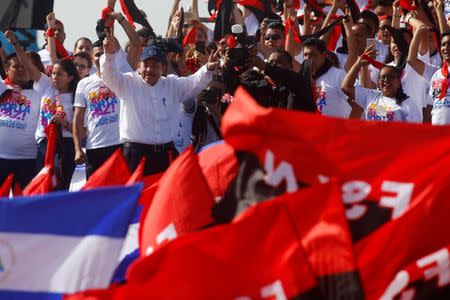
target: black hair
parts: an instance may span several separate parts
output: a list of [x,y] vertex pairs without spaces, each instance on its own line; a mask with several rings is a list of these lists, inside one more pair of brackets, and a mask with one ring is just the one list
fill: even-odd
[[403,70],[393,66],[385,65],[380,70],[384,68],[389,68],[393,70],[396,74],[399,81],[399,86],[397,90],[397,92],[394,97],[398,105],[401,105],[402,102],[409,98],[409,96],[405,94],[401,82],[401,75]]
[[448,30],[443,32],[442,31],[440,38],[442,42],[442,39],[446,36],[450,36],[450,30]]
[[14,52],[6,56],[5,61],[5,68],[7,68],[11,66],[12,62],[13,59],[18,57],[16,53]]
[[272,106],[272,88],[265,78],[263,74],[255,70],[248,70],[241,75],[241,84],[247,91],[258,103],[264,107],[268,107]]
[[288,62],[288,63],[292,65],[293,61],[293,59],[290,53],[283,49],[278,49],[273,52],[272,53],[271,55],[275,53],[278,54],[282,55]]
[[394,1],[392,0],[375,0],[374,5],[374,7],[380,6],[387,7],[389,6],[390,7],[392,6]]
[[146,27],[144,27],[140,29],[135,32],[141,37],[144,38],[148,38],[152,36],[152,31],[151,31]]
[[368,36],[371,37],[371,29],[370,25],[369,25],[366,23],[359,21],[355,23],[354,26],[356,25],[360,25],[364,27]]
[[100,47],[103,48],[103,42],[100,40],[95,41],[92,45],[94,47],[92,48],[96,48]]
[[69,91],[73,93],[74,96],[76,91],[77,85],[80,80],[77,70],[73,61],[69,58],[64,58],[66,59],[59,59],[54,65],[58,64],[59,65],[63,68],[65,72],[67,72],[69,76],[73,76],[72,80],[69,84]]
[[84,52],[80,52],[72,56],[75,58],[75,57],[79,57],[86,60],[88,64],[88,68],[92,68],[93,62],[92,63],[92,58],[88,53]]
[[[363,10],[360,15],[360,19],[364,19],[372,21],[375,25],[374,32],[375,34],[379,29],[379,23],[380,23],[377,15],[373,12],[368,10]],[[367,25],[371,26],[368,24],[367,24]]]
[[272,22],[268,23],[267,28],[268,29],[276,29],[281,30],[284,34],[285,30],[285,26],[281,23],[283,22],[274,21],[276,22]]
[[308,39],[303,42],[303,47],[314,47],[321,53],[325,53],[323,52],[327,51],[327,47],[324,41],[318,38],[314,37]]
[[45,68],[43,64],[40,56],[37,52],[31,51],[27,51],[26,53],[30,58],[33,64],[38,68],[41,73],[45,73]]
[[79,42],[85,40],[83,41],[88,41],[92,46],[92,42],[89,38],[85,37],[80,37],[82,38],[77,39],[74,46],[74,50],[76,50],[77,45]]

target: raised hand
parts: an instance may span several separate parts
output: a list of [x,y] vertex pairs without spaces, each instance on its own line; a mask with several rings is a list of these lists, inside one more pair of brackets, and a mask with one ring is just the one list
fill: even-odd
[[218,68],[220,64],[219,59],[219,51],[221,50],[217,50],[216,52],[212,51],[209,57],[208,62],[206,65],[207,69],[210,71],[216,71]]
[[52,12],[51,12],[46,16],[46,20],[47,22],[48,28],[53,28],[55,27],[55,23],[56,19],[55,14]]
[[10,30],[8,30],[5,32],[5,36],[12,45],[15,45],[17,42],[14,32]]
[[104,48],[104,52],[108,54],[114,54],[117,50],[117,48],[115,46],[115,42],[114,29],[112,28],[110,29],[105,29],[105,31],[104,31],[106,36],[103,42]]

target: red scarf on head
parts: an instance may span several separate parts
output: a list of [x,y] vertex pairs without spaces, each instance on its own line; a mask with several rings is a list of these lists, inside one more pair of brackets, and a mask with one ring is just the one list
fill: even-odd
[[440,100],[445,98],[446,97],[449,84],[449,75],[448,64],[444,61],[441,69],[441,73],[444,78],[445,76],[445,78],[442,82],[441,87],[441,91],[439,95],[439,98]]

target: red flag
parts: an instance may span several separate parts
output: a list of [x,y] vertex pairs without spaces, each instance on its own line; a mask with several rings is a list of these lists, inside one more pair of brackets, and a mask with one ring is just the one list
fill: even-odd
[[13,184],[14,175],[13,174],[9,174],[7,178],[2,184],[0,188],[0,197],[9,197],[11,188],[12,188]]
[[357,270],[353,246],[340,193],[340,185],[336,180],[329,184],[317,185],[303,190],[285,197],[285,201],[296,225],[304,249],[312,270],[318,281],[322,296],[326,299],[363,299],[363,292]]
[[188,45],[195,45],[196,43],[198,28],[198,26],[195,26],[189,30],[183,40],[183,44],[182,42],[183,47],[185,47]]
[[293,32],[294,39],[293,37],[294,42],[299,43],[297,44],[302,44],[301,40],[300,39],[300,33],[298,29],[299,28],[296,28],[290,18],[286,20],[285,29],[285,40],[286,40],[290,29],[292,28]]
[[217,201],[222,198],[231,181],[236,177],[239,167],[237,159],[234,152],[234,149],[225,143],[221,143],[209,147],[202,151],[198,155],[198,161],[213,197]]
[[320,299],[316,285],[316,281],[310,270],[297,232],[285,204],[280,201],[270,201],[252,208],[234,223],[216,227],[186,235],[162,247],[151,255],[140,259],[131,267],[127,277],[127,284],[119,288],[115,299],[185,299],[187,294],[191,299],[236,299],[240,297],[248,297],[252,299],[289,299],[300,295],[302,299]]
[[435,176],[437,182],[429,181],[429,187],[416,194],[413,199],[414,205],[402,215],[386,224],[366,238],[357,243],[355,248],[358,258],[358,265],[361,272],[361,277],[368,299],[378,299],[384,295],[386,299],[428,299],[448,299],[450,295],[450,265],[449,242],[447,230],[450,226],[450,217],[448,219],[450,187],[448,183],[448,173],[442,176]]
[[142,178],[144,170],[146,159],[147,158],[143,157],[140,162],[139,164],[127,182],[126,185],[132,185],[138,182],[142,181],[143,178]]
[[119,185],[125,185],[129,180],[131,175],[125,160],[122,154],[121,149],[117,149],[111,157],[98,169],[95,172],[88,180],[82,188],[82,190],[94,189],[99,187]]
[[57,183],[54,173],[54,168],[50,165],[46,165],[33,179],[27,186],[23,191],[23,196],[38,195],[45,194],[51,192],[55,188]]
[[252,7],[257,9],[261,11],[263,11],[265,10],[265,6],[263,2],[264,1],[258,0],[235,0],[235,3],[239,4],[246,7]]
[[153,31],[148,21],[136,5],[134,1],[135,0],[120,0],[120,4],[123,12],[132,26],[135,27],[134,23],[137,23]]
[[141,255],[150,254],[163,243],[174,239],[186,233],[198,230],[212,223],[212,209],[214,202],[205,179],[198,163],[198,159],[194,152],[192,146],[179,156],[159,180],[157,188],[150,205],[145,215],[141,214],[140,232],[141,240],[140,247]]
[[57,138],[58,133],[57,132],[58,129],[56,124],[52,123],[45,128],[45,132],[47,139],[47,145],[44,165],[49,165],[54,166],[54,162],[56,150]]
[[[310,184],[315,177],[325,182],[329,177],[337,176],[342,180],[342,197],[345,204],[353,241],[358,241],[366,237],[386,223],[400,216],[415,205],[414,196],[429,188],[430,183],[436,182],[436,173],[445,178],[450,177],[445,170],[450,170],[450,140],[441,138],[449,132],[447,127],[435,127],[418,124],[373,122],[325,118],[311,114],[261,108],[240,90],[235,94],[235,101],[231,104],[223,118],[222,123],[225,140],[240,153],[247,153],[247,156],[254,157],[257,165],[264,166],[264,181],[274,188],[283,183],[287,186],[279,192],[299,189],[298,177]],[[236,194],[246,189],[254,180],[247,168],[246,173],[242,173],[243,167],[241,163],[241,183],[247,175],[247,186],[235,188]],[[268,190],[261,189],[260,199],[264,200],[274,195]],[[261,186],[254,186],[252,190],[257,190]]]

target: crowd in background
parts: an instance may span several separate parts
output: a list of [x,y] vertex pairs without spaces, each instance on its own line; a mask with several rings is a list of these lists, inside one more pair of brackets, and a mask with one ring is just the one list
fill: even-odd
[[[166,33],[155,33],[150,26],[136,29],[121,12],[115,12],[111,1],[97,27],[98,41],[80,37],[73,47],[63,44],[70,31],[52,12],[47,17],[46,43],[38,53],[24,50],[11,30],[4,33],[16,52],[7,55],[0,47],[2,79],[0,83],[0,184],[11,172],[23,188],[44,167],[47,142],[45,131],[50,123],[57,124],[59,129],[58,150],[55,158],[62,189],[68,189],[76,164],[86,164],[86,177],[91,176],[118,148],[122,149],[130,171],[136,169],[142,158],[146,158],[144,175],[162,173],[177,156],[191,144],[198,149],[221,139],[221,119],[237,88],[242,85],[261,106],[320,114],[325,117],[354,118],[371,121],[429,123],[440,126],[450,123],[450,99],[448,95],[450,52],[450,31],[444,0],[410,2],[397,0],[351,1],[335,0],[331,3],[310,1],[300,4],[295,0],[275,1],[210,1],[211,11],[216,10],[214,31],[202,23],[198,13],[197,0],[193,0],[191,8],[185,11],[179,6],[180,0],[174,0]],[[123,50],[114,34],[114,26],[122,26],[129,40]]]

